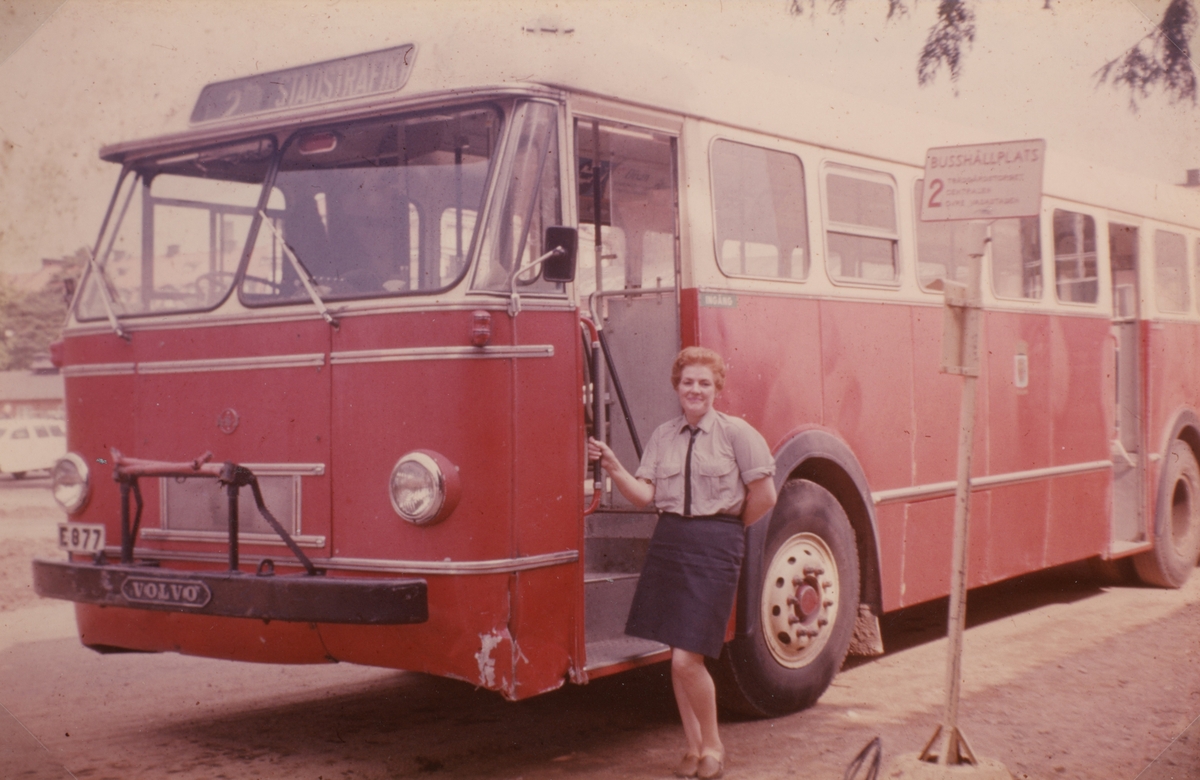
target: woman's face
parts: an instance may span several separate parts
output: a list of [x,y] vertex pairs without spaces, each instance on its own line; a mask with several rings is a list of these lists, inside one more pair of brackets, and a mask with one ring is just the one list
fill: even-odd
[[679,382],[676,388],[682,409],[690,424],[696,424],[711,408],[716,395],[716,388],[713,372],[709,366],[694,364],[683,367]]

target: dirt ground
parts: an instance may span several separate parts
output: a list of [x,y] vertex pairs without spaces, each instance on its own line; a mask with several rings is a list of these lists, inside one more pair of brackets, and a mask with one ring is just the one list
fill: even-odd
[[[58,516],[43,487],[5,482],[0,494],[0,778],[225,778],[461,778],[668,777],[683,747],[665,669],[659,665],[513,704],[466,684],[414,674],[342,665],[296,667],[231,663],[173,655],[98,655],[78,645],[70,604],[42,601],[32,594],[28,563],[33,554],[59,556],[52,539]],[[1103,584],[1084,569],[1071,567],[976,591],[970,598],[960,725],[978,755],[1001,761],[1016,778],[1181,780],[1200,776],[1200,574],[1180,591]],[[856,752],[879,735],[886,762],[920,749],[942,716],[945,669],[945,602],[905,610],[884,619],[885,657],[851,661],[816,707],[787,717],[756,721],[726,719],[722,725],[730,778],[839,778]]]

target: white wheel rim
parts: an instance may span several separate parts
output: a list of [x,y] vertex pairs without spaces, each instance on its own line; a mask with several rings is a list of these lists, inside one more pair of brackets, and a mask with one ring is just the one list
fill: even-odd
[[766,644],[775,660],[787,668],[800,668],[812,662],[822,651],[835,625],[840,593],[840,584],[836,562],[830,548],[820,537],[810,533],[801,533],[791,537],[780,546],[766,570],[762,595],[762,626]]

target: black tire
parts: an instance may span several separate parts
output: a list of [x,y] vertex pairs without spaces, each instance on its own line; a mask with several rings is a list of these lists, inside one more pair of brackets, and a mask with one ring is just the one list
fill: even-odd
[[815,704],[842,666],[853,632],[858,608],[860,576],[854,531],[841,505],[828,490],[806,480],[793,480],[784,485],[773,513],[759,582],[749,583],[758,611],[758,628],[727,643],[713,670],[720,704],[727,710],[754,717],[772,717],[797,711]]
[[26,471],[15,471],[17,472],[12,472],[12,476],[14,480],[19,480],[23,479],[26,475]]
[[1159,492],[1159,504],[1156,511],[1153,549],[1134,556],[1133,563],[1138,576],[1145,584],[1170,588],[1180,588],[1187,582],[1200,556],[1200,468],[1190,447],[1183,440],[1174,440],[1168,453],[1163,472],[1163,488]]

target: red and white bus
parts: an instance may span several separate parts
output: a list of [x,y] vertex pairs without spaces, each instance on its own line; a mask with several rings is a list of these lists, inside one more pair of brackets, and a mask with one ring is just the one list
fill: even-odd
[[[712,71],[636,79],[620,67],[573,67],[550,29],[450,57],[448,47],[416,43],[206,86],[183,132],[104,147],[101,156],[121,167],[118,183],[56,355],[65,376],[69,455],[55,467],[54,493],[70,517],[59,532],[69,560],[34,562],[38,593],[74,601],[82,643],[99,651],[165,651],[269,663],[349,662],[446,675],[519,699],[667,658],[666,647],[623,635],[625,616],[656,515],[635,510],[587,469],[584,441],[595,430],[630,464],[654,425],[678,412],[667,369],[680,347],[699,343],[723,353],[731,369],[718,409],[747,418],[774,446],[780,501],[770,517],[752,527],[738,601],[717,676],[727,706],[766,716],[813,704],[850,652],[880,653],[879,615],[948,594],[960,379],[939,372],[944,279],[965,279],[971,248],[960,223],[921,223],[917,201],[927,147],[995,140],[841,98],[836,112],[796,110],[798,79],[783,102],[767,75]],[[1200,195],[1075,163],[1049,145],[1040,217],[994,220],[982,269],[983,351],[973,460],[969,584],[974,587],[1068,562],[1131,557],[1146,582],[1179,587],[1190,574],[1200,550]]]

